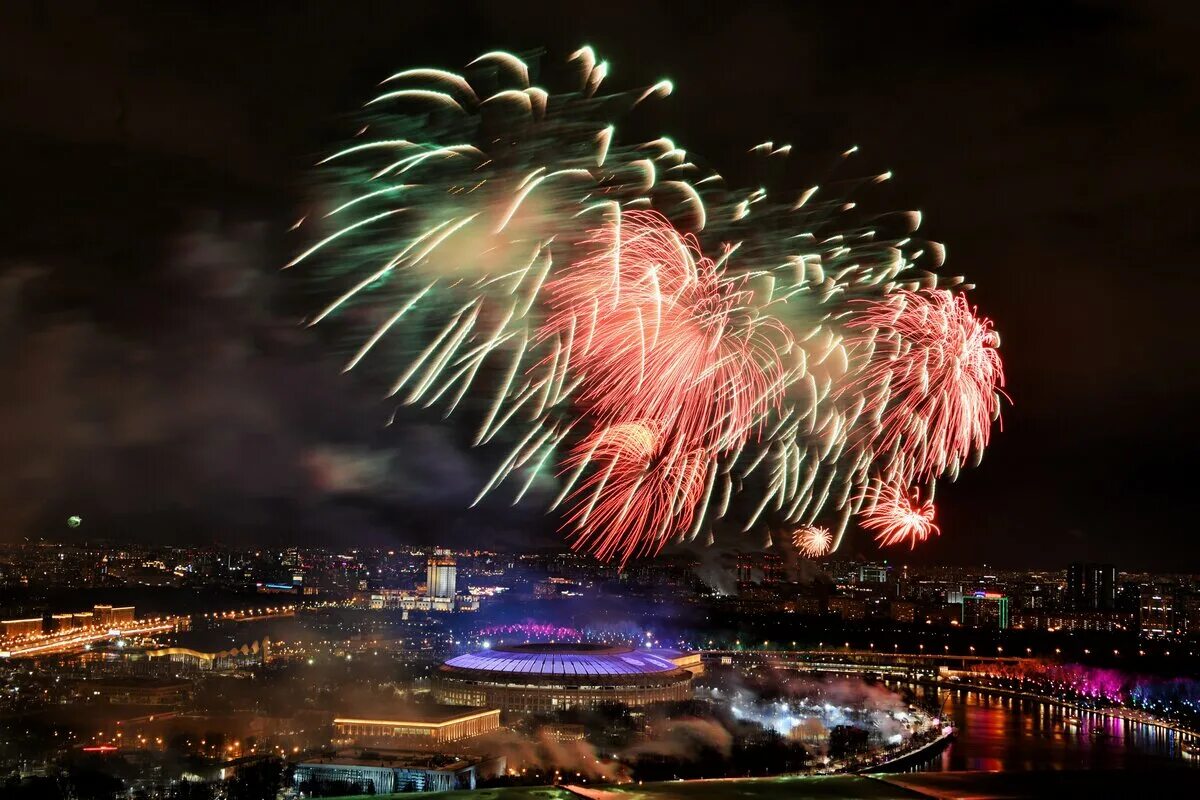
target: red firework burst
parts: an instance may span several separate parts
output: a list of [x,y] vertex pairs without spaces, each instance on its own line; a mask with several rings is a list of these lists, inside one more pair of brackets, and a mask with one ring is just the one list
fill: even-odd
[[931,499],[921,502],[915,490],[909,495],[894,485],[887,485],[882,490],[874,507],[864,514],[860,524],[865,528],[877,532],[876,539],[881,545],[886,546],[908,541],[913,549],[918,542],[924,542],[930,535],[939,533],[939,527],[934,523],[935,508]]
[[793,534],[793,542],[801,554],[809,558],[818,558],[827,554],[832,544],[832,535],[827,528],[816,526],[811,526],[798,529]]
[[548,287],[553,313],[539,332],[543,340],[556,336],[565,342],[570,367],[583,376],[577,402],[604,426],[630,420],[653,420],[662,436],[684,440],[688,446],[728,450],[743,444],[782,390],[778,338],[787,336],[779,324],[746,311],[748,295],[737,280],[722,280],[713,262],[700,256],[695,241],[678,233],[665,218],[655,212],[625,211],[618,222],[593,232],[594,255],[574,265]]
[[574,547],[588,549],[603,561],[619,555],[622,564],[635,555],[652,555],[658,552],[671,537],[685,531],[692,525],[697,504],[703,491],[711,460],[710,454],[702,449],[684,450],[679,440],[662,439],[654,422],[620,424],[596,431],[577,445],[568,462],[568,467],[593,466],[593,472],[575,487],[565,523],[574,527]]
[[[739,280],[722,280],[713,262],[699,255],[695,241],[681,235],[657,212],[624,212],[619,221],[592,234],[593,253],[547,287],[552,312],[538,334],[543,342],[556,338],[568,364],[581,377],[575,403],[591,420],[596,431],[575,447],[566,467],[591,473],[574,488],[567,523],[575,527],[575,544],[605,559],[657,552],[667,540],[691,527],[712,461],[721,453],[743,446],[783,390],[777,337],[787,337],[780,325],[745,311],[747,296]],[[542,362],[537,369],[555,368],[553,363]]]
[[989,441],[992,422],[999,418],[1004,374],[998,349],[999,339],[989,319],[978,317],[963,295],[941,290],[924,292],[900,291],[859,308],[847,325],[859,334],[850,342],[855,352],[867,360],[859,377],[849,384],[845,392],[863,394],[867,401],[867,417],[874,416],[879,422],[859,438],[880,457],[889,459],[884,471],[889,480],[907,485],[957,469],[964,465],[972,452],[981,453]]

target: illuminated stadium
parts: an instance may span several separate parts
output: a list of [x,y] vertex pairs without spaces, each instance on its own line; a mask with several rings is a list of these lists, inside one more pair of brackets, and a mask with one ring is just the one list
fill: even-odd
[[693,671],[687,668],[696,660],[695,655],[668,650],[635,649],[628,647],[573,643],[533,643],[502,646],[452,658],[443,664],[434,677],[433,691],[439,703],[497,708],[507,713],[532,713],[616,703],[636,707],[658,702],[690,699]]

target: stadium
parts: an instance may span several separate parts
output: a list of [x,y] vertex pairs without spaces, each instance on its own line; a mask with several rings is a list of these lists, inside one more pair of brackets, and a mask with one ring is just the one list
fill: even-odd
[[496,708],[507,714],[542,713],[616,703],[637,707],[659,702],[687,700],[692,696],[691,681],[699,660],[696,654],[595,644],[533,643],[501,646],[451,658],[440,667],[433,680],[433,691],[438,703]]

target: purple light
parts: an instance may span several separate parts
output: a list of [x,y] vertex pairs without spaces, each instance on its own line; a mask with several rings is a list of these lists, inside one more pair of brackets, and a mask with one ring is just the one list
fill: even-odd
[[516,673],[583,675],[631,675],[664,672],[676,669],[676,664],[664,657],[641,650],[630,650],[626,652],[597,654],[524,652],[497,650],[489,650],[455,657],[447,661],[445,665],[458,668]]
[[500,636],[508,634],[514,634],[523,636],[527,639],[557,640],[578,640],[583,638],[583,634],[574,628],[542,623],[527,622],[518,624],[494,625],[480,630],[478,635],[485,636]]

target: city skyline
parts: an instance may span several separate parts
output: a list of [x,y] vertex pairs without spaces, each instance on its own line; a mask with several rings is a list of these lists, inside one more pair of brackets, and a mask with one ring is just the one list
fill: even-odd
[[[1079,562],[1048,570],[909,565],[838,558],[798,571],[782,558],[755,553],[717,564],[675,554],[633,561],[624,570],[570,550],[512,551],[426,547],[222,547],[110,542],[88,545],[0,544],[0,709],[19,736],[0,737],[0,767],[26,764],[3,785],[41,797],[65,781],[101,780],[167,796],[182,779],[207,797],[253,782],[261,800],[392,791],[599,783],[619,786],[685,778],[776,775],[891,774],[913,768],[963,770],[988,757],[993,768],[1049,768],[1068,783],[1081,781],[1077,759],[1156,770],[1164,786],[1189,785],[1200,709],[1200,631],[1200,575],[1153,575]],[[1040,723],[1033,750],[1018,718],[1026,710]],[[1013,727],[1014,735],[998,741],[995,729]]]

